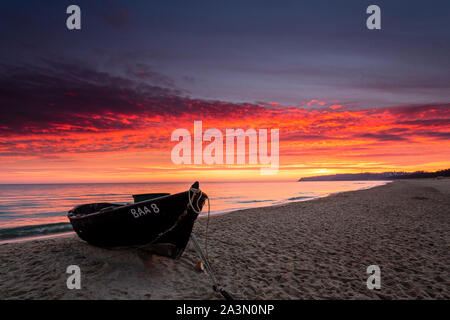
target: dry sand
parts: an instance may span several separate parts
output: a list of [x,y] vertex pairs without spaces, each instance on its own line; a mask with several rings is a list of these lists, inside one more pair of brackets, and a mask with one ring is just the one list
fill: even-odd
[[[326,198],[274,207],[252,209],[211,217],[210,225],[209,254],[221,282],[235,298],[254,299],[450,299],[449,271],[450,261],[450,180],[400,181],[368,190],[341,193]],[[221,299],[213,292],[207,275],[193,270],[198,258],[190,245],[180,260],[153,255],[143,249],[137,250],[123,249],[109,250],[92,247],[73,235],[51,239],[0,245],[0,299]],[[66,269],[68,265],[79,265],[82,273],[80,290],[68,290],[66,286]],[[366,268],[373,263],[381,267],[381,290],[368,290]],[[196,222],[195,232],[202,241],[206,218]]]

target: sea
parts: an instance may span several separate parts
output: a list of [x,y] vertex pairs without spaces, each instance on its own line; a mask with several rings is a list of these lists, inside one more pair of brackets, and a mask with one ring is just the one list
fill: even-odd
[[[179,193],[189,189],[190,184],[186,183],[89,183],[87,184],[0,184],[0,242],[6,242],[11,239],[29,238],[73,232],[72,227],[67,217],[67,212],[73,207],[81,204],[101,202],[118,203],[133,203],[132,194],[153,193]],[[327,196],[334,193],[371,188],[388,183],[390,181],[341,181],[323,182],[307,181],[301,182],[291,181],[271,182],[205,182],[200,185],[201,190],[210,197],[210,214],[229,213],[241,209],[276,205],[298,201],[305,201]],[[201,215],[206,215],[208,210],[206,205]]]

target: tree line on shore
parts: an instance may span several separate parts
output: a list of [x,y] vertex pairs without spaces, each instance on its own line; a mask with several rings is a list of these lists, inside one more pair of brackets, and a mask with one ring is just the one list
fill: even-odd
[[450,169],[441,170],[432,172],[421,171],[411,172],[393,172],[371,173],[344,174],[325,175],[321,176],[305,177],[299,179],[298,181],[347,181],[370,180],[386,180],[409,179],[434,178],[439,178],[450,177]]

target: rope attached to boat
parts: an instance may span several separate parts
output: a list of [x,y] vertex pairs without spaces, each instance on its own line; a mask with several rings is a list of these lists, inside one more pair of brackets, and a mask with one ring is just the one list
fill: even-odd
[[[208,250],[208,233],[210,214],[210,199],[206,194],[205,196],[208,201],[208,212],[206,229],[205,233],[205,246],[206,256],[204,255],[198,242],[194,234],[191,232],[191,238],[193,242],[195,251],[196,251],[205,267],[205,268],[213,283],[213,290],[220,293],[226,300],[233,300],[230,294],[226,291],[221,286],[218,282],[214,274],[214,271],[209,261]],[[199,202],[202,197],[203,193],[200,189],[193,188],[191,187],[188,192],[189,206],[195,213],[199,214],[201,213],[201,209],[199,205]],[[146,244],[138,246],[133,246],[133,250],[142,249],[148,247],[153,244],[163,236],[174,229],[178,224],[181,219],[178,219],[171,227],[162,232],[157,235],[157,237],[150,242]],[[110,258],[119,256],[129,253],[127,252],[123,252],[116,254],[111,255],[107,258]],[[199,195],[196,201],[196,208],[193,204],[194,198],[198,193]],[[187,214],[185,212],[183,215]]]
[[204,264],[207,272],[210,277],[213,284],[213,287],[212,287],[215,292],[219,292],[226,300],[233,300],[233,299],[230,294],[226,291],[221,286],[218,282],[217,279],[214,274],[212,267],[209,262],[207,258],[205,257],[197,240],[194,234],[192,232],[191,237],[191,238],[193,242],[195,250]]
[[[154,244],[162,237],[166,234],[168,233],[178,226],[178,224],[181,219],[179,218],[175,223],[174,225],[162,232],[157,235],[155,239],[154,239],[148,243],[141,245],[130,246],[130,249],[133,250],[138,250],[143,249],[149,247]],[[107,259],[112,258],[118,257],[129,253],[128,251],[124,251],[124,252],[113,254],[107,257]],[[181,215],[184,216],[185,214]]]
[[[200,189],[198,189],[191,187],[188,192],[188,194],[189,204],[191,208],[195,213],[199,214],[201,213],[201,209],[199,205],[199,201],[202,197],[203,193]],[[205,247],[206,257],[209,258],[208,249],[208,242],[210,214],[210,201],[209,197],[205,194],[208,203],[208,207],[207,220],[205,234]],[[193,201],[197,194],[199,194],[196,203],[197,208],[196,209],[193,205]],[[191,195],[191,191],[192,193],[192,198]]]
[[[203,193],[200,189],[196,189],[191,187],[188,192],[189,204],[193,211],[198,214],[202,211],[201,210],[198,203]],[[148,243],[142,245],[132,246],[131,245],[130,249],[135,250],[143,249],[149,247],[155,243],[162,237],[177,227],[181,219],[180,218],[186,215],[186,210],[173,225],[167,229],[161,232],[157,235],[155,239],[154,239]],[[194,198],[197,193],[201,193],[197,200],[196,205],[197,203],[197,209],[195,209],[192,203],[193,198]],[[106,258],[113,258],[124,255],[129,253],[127,251],[111,255]],[[191,198],[190,194],[191,190],[194,194],[192,198]],[[210,207],[209,202],[209,198],[207,196],[208,202],[208,208],[211,208]],[[209,209],[208,210],[208,220],[209,218]]]
[[[191,187],[188,191],[188,196],[189,204],[191,208],[195,213],[200,214],[201,212],[201,210],[199,204],[199,200],[201,199],[203,192],[199,189]],[[193,202],[194,199],[197,194],[199,194],[199,196],[197,199],[196,203],[196,207],[194,207]],[[192,192],[192,196],[191,198],[191,194]]]
[[[206,256],[202,251],[200,246],[194,233],[191,233],[191,238],[194,245],[194,248],[201,260],[204,265],[207,272],[210,277],[213,284],[213,290],[220,293],[226,300],[233,300],[230,294],[221,287],[216,278],[214,274],[214,271],[209,261],[208,248],[208,237],[210,213],[210,201],[209,196],[205,195],[208,202],[208,211],[206,228],[205,235],[205,248]],[[199,189],[193,188],[191,187],[188,192],[189,204],[191,208],[195,213],[200,214],[201,210],[198,202],[202,198],[203,192]],[[199,195],[196,203],[197,207],[196,209],[193,205],[193,200],[198,193]],[[192,197],[190,196],[192,191]]]

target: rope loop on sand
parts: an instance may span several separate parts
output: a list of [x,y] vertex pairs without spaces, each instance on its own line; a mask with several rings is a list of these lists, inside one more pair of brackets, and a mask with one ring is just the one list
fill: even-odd
[[211,281],[213,284],[212,288],[215,292],[219,292],[226,300],[233,300],[232,296],[220,285],[216,277],[215,276],[213,269],[208,260],[204,255],[196,238],[194,234],[192,232],[191,237],[195,251],[196,251],[205,267],[207,273],[210,277]]

